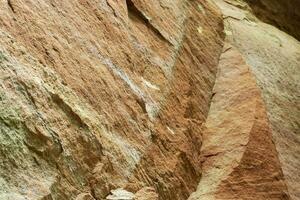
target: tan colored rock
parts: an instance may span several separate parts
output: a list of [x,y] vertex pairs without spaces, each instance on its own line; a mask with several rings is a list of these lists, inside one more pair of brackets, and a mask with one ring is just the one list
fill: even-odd
[[136,193],[134,197],[134,200],[157,200],[159,199],[159,195],[157,194],[155,189],[152,187],[145,187],[143,188]]
[[82,193],[78,195],[75,200],[95,200],[91,194],[87,193]]
[[[270,26],[265,25],[254,17],[249,6],[242,1],[229,0],[223,1],[183,0],[101,0],[97,1],[79,0],[53,0],[49,1],[19,0],[1,0],[0,5],[0,199],[58,200],[124,198],[146,200],[223,199],[289,199],[289,194],[296,199],[298,195],[299,171],[299,142],[297,134],[299,127],[299,85],[297,81],[299,76],[299,42]],[[216,81],[218,64],[224,43],[225,32],[227,41],[236,47],[225,47],[219,66],[220,72]]]
[[272,135],[264,105],[260,92],[254,77],[248,67],[240,53],[233,47],[229,45],[225,45],[223,54],[220,59],[218,75],[214,89],[214,94],[209,114],[206,122],[203,128],[203,144],[202,148],[203,168],[203,174],[197,191],[190,196],[189,200],[231,199],[289,199],[288,194],[275,145],[272,141]]
[[[237,20],[233,17],[229,16],[225,16],[225,30],[231,34],[227,36],[226,40],[237,48],[244,57],[250,68],[262,92],[263,99],[266,105],[266,108],[272,131],[273,138],[276,145],[289,191],[293,199],[300,199],[300,137],[299,133],[300,127],[299,119],[300,113],[300,97],[299,93],[300,89],[300,84],[299,80],[300,74],[300,42],[292,37],[274,27],[264,23],[255,18],[250,10],[238,8],[232,4],[217,0],[218,5],[221,9],[223,13],[231,13],[235,12],[239,14],[243,13],[247,17],[241,20]],[[281,6],[281,13],[289,12],[290,7]],[[278,7],[278,1],[272,1],[273,7]],[[292,20],[286,26],[292,26],[296,22]],[[281,4],[289,4],[293,1],[282,1]],[[264,1],[264,4],[270,4],[270,1]],[[293,6],[297,9],[297,3]]]
[[106,197],[107,200],[133,200],[134,198],[134,194],[123,189],[124,188],[119,188],[115,190],[113,190],[112,189],[111,194]]
[[208,2],[197,1],[165,0],[146,1],[138,0],[109,0],[91,1],[81,0],[71,1],[65,0],[41,1],[5,0],[0,2],[0,124],[0,195],[20,196],[29,199],[75,199],[79,195],[88,191],[96,199],[104,199],[109,195],[111,190],[135,185],[136,192],[145,187],[154,187],[161,199],[185,199],[195,190],[201,174],[200,158],[201,136],[199,130],[207,115],[219,57],[223,43],[223,25],[221,16],[216,6]]

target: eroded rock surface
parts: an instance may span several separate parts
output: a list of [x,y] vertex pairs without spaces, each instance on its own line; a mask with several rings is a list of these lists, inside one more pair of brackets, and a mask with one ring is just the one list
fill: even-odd
[[252,10],[244,1],[226,0],[150,0],[102,0],[98,1],[76,0],[72,1],[64,0],[39,1],[29,0],[1,0],[0,8],[0,200],[68,200],[131,199],[135,200],[234,199],[299,199],[300,177],[299,103],[300,49],[299,41],[271,26],[261,22],[252,14]]
[[[227,33],[226,40],[236,47],[242,54],[249,66],[262,92],[263,99],[266,105],[268,117],[269,118],[273,136],[282,166],[289,191],[294,199],[300,199],[300,147],[300,125],[299,121],[300,111],[299,96],[300,86],[299,82],[300,72],[300,42],[292,37],[274,27],[259,21],[250,11],[247,7],[239,6],[232,4],[231,1],[223,1],[217,0],[216,2],[220,8],[225,19],[225,32]],[[241,16],[238,20],[235,16]]]
[[195,190],[201,174],[200,155],[201,140],[200,127],[205,120],[208,112],[219,57],[223,41],[223,25],[221,16],[216,6],[209,2],[193,1],[169,1],[165,0],[147,1],[136,0],[118,1],[105,0],[97,1],[78,0],[74,1],[38,1],[6,0],[0,2],[1,93],[0,178],[0,199],[12,198],[29,199],[84,199],[92,197],[96,199],[105,199],[113,189],[122,188],[134,194],[146,187],[154,188],[160,199],[185,199]]
[[190,200],[231,199],[289,199],[288,193],[275,145],[272,140],[272,134],[261,94],[254,77],[242,56],[235,48],[227,44],[224,47],[224,51],[220,59],[218,75],[214,89],[214,94],[209,114],[203,129],[203,144],[202,148],[203,174],[197,191],[191,195]]

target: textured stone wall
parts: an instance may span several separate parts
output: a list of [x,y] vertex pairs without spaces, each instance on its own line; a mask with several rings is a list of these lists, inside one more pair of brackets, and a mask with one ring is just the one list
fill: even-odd
[[[253,11],[244,1],[226,0],[102,0],[97,1],[79,0],[1,0],[0,5],[0,200],[119,200],[123,199],[134,200],[267,199],[300,199],[299,121],[300,111],[299,105],[300,49],[299,41],[274,27],[261,22],[252,12],[260,16],[259,9],[252,7]],[[288,10],[285,4],[277,4],[284,14]],[[290,29],[290,34],[295,33],[296,29]],[[267,11],[263,16],[272,16]]]
[[115,189],[123,188],[133,194],[150,186],[161,199],[185,199],[195,190],[201,176],[200,153],[201,141],[200,126],[205,121],[209,108],[219,56],[221,52],[223,40],[223,25],[221,15],[212,3],[197,1],[139,1],[135,0],[119,1],[60,1],[27,1],[12,0],[0,2],[1,92],[1,142],[0,199],[10,198],[15,199],[81,199],[87,196],[97,199],[104,199]]

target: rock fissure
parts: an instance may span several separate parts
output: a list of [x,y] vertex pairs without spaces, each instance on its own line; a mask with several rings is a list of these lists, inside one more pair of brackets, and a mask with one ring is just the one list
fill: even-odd
[[12,3],[12,0],[7,0],[7,3],[9,7],[12,11],[14,13],[16,13],[15,9]]
[[146,16],[143,12],[138,9],[132,1],[133,0],[126,0],[126,2],[128,13],[128,17],[132,19],[133,20],[137,19],[138,20],[142,21],[149,29],[163,41],[167,42],[168,44],[173,45],[157,28],[153,25],[152,24],[150,20],[151,20],[151,18]]

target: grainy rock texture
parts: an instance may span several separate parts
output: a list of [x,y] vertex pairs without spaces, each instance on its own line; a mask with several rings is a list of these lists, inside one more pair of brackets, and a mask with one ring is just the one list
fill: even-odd
[[92,197],[96,199],[104,199],[110,195],[112,190],[123,188],[128,192],[135,193],[145,187],[153,187],[161,199],[185,199],[195,190],[201,174],[200,155],[201,140],[200,127],[205,120],[208,112],[219,57],[223,42],[223,25],[221,15],[214,4],[197,1],[143,1],[139,0],[63,1],[29,1],[12,0],[0,2],[1,92],[0,185],[0,199],[84,199]]
[[289,197],[275,146],[272,140],[272,135],[263,101],[259,89],[251,72],[240,53],[230,45],[225,45],[223,54],[220,59],[218,75],[214,89],[214,94],[209,114],[203,129],[203,143],[201,156],[203,161],[203,175],[199,184],[197,191],[191,195],[190,200],[229,199],[289,199]]
[[253,16],[246,6],[236,6],[230,1],[221,1],[217,0],[216,2],[221,9],[225,20],[225,32],[227,33],[226,40],[235,46],[241,52],[255,77],[258,85],[261,89],[263,98],[266,105],[268,115],[273,136],[285,176],[289,191],[294,199],[300,199],[300,121],[300,92],[300,42],[283,32],[267,24],[261,22]]
[[[260,22],[252,13],[252,9],[242,0],[101,0],[97,1],[79,0],[0,0],[0,200],[93,200],[112,199],[117,200],[252,199],[300,199],[300,151],[299,126],[300,110],[299,104],[300,42],[272,26]],[[262,15],[268,17],[268,12]]]

